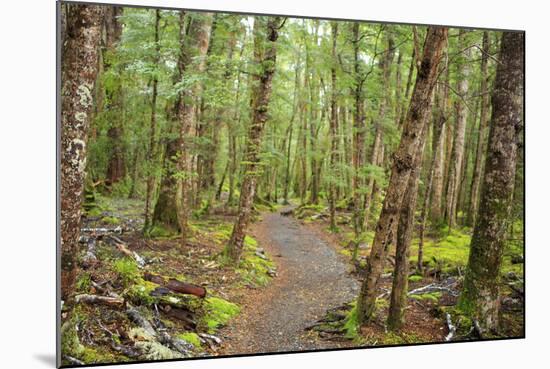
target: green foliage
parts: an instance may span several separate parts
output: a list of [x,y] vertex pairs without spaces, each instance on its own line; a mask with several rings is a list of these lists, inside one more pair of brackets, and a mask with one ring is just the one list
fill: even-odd
[[118,225],[122,222],[119,221],[121,220],[117,218],[112,216],[106,216],[101,219],[102,222],[105,223],[113,225]]

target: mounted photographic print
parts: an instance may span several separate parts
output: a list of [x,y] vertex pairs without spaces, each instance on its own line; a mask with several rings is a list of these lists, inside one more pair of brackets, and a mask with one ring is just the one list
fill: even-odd
[[375,22],[67,2],[58,2],[58,226],[58,364],[63,367],[113,363],[127,363],[387,346],[519,338],[524,338],[524,32]]

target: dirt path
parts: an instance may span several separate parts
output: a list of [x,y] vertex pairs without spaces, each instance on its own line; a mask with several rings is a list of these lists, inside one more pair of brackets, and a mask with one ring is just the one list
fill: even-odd
[[324,316],[327,309],[341,305],[356,296],[359,287],[357,282],[348,274],[346,265],[333,248],[311,231],[302,226],[291,217],[282,216],[278,213],[265,213],[262,221],[253,226],[252,233],[276,261],[279,275],[264,289],[251,291],[244,299],[242,312],[222,334],[227,337],[222,354],[226,355],[250,353],[295,351],[349,346],[347,342],[324,341],[313,337],[303,329]]

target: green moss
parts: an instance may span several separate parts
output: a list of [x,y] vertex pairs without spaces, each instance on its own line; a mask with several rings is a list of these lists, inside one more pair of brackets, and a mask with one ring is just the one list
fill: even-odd
[[[441,233],[446,234],[439,240],[433,240],[429,239],[425,241],[423,249],[425,263],[427,263],[429,268],[436,268],[445,273],[454,273],[459,268],[463,269],[467,264],[470,247],[471,236],[463,230],[452,230],[449,235],[444,227]],[[418,253],[418,239],[415,239],[411,245],[410,262],[416,262]]]
[[186,333],[179,334],[178,337],[179,338],[191,344],[196,348],[201,348],[201,342],[199,337],[197,333],[193,332],[184,332]]
[[169,238],[174,236],[177,235],[177,232],[161,225],[157,224],[158,225],[155,225],[149,230],[148,235],[149,237],[154,238]]
[[430,292],[432,293],[428,293],[415,295],[410,296],[410,297],[420,301],[424,300],[428,300],[437,303],[442,294],[440,293],[442,292]]
[[89,273],[84,272],[80,274],[76,281],[76,291],[82,293],[87,293],[89,289],[91,286],[91,281],[92,283],[91,277]]
[[121,223],[120,219],[119,219],[115,217],[110,216],[106,216],[101,219],[101,222],[113,225],[118,225]]
[[225,325],[230,320],[240,312],[240,307],[237,305],[221,298],[217,297],[209,297],[205,299],[204,307],[205,313],[201,320],[201,322],[209,333],[214,333],[219,328]]
[[356,302],[351,303],[353,306],[345,318],[344,323],[343,329],[345,332],[345,338],[355,339],[359,336],[359,332],[360,324],[359,324],[357,311]]
[[86,215],[89,217],[100,217],[103,213],[102,209],[98,207],[92,207],[88,212],[87,210]]
[[410,276],[409,276],[408,280],[411,282],[418,282],[422,280],[423,278],[422,276],[418,275],[412,275]]
[[244,245],[246,248],[255,250],[257,248],[258,244],[258,242],[252,237],[248,235],[246,235],[244,239]]
[[136,304],[151,305],[157,301],[156,297],[151,296],[151,292],[158,287],[156,284],[149,282],[140,278],[136,280],[136,284],[132,285],[128,290],[126,294],[128,298]]
[[352,256],[352,252],[348,249],[342,249],[338,251],[340,252],[339,253],[345,256],[350,257]]
[[125,258],[119,259],[114,262],[113,265],[114,270],[119,274],[119,276],[125,285],[127,286],[138,281],[140,278],[140,272],[138,267],[134,260],[126,257]]

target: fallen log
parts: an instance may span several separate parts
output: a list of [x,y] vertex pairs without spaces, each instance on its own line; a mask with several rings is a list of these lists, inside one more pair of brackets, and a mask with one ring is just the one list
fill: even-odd
[[197,324],[192,313],[188,310],[180,308],[176,308],[169,305],[161,305],[162,311],[168,316],[182,321],[186,323],[186,327],[191,329],[195,329]]
[[102,304],[110,306],[121,307],[124,303],[124,299],[120,297],[115,297],[95,295],[83,294],[75,296],[76,303],[98,304]]
[[282,210],[280,213],[280,215],[284,216],[288,216],[293,215],[294,211],[294,209],[289,209],[287,210]]
[[168,280],[161,276],[148,273],[144,273],[144,279],[153,283],[157,284],[170,290],[177,293],[193,295],[203,299],[206,295],[206,289],[200,286],[180,281],[172,278]]
[[124,229],[120,226],[118,226],[114,228],[99,227],[101,228],[81,228],[81,233],[91,233],[97,235],[118,234],[122,234]]
[[429,293],[434,292],[446,292],[452,295],[453,296],[458,296],[458,292],[455,291],[448,287],[444,286],[439,286],[435,284],[430,284],[413,290],[408,292],[409,296],[413,295]]

